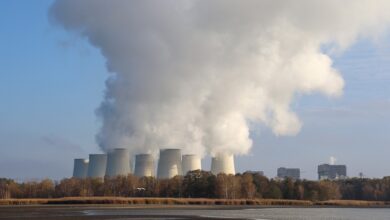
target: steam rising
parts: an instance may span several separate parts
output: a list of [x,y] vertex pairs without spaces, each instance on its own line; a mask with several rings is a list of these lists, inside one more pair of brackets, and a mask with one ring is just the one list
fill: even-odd
[[332,67],[332,59],[320,49],[325,46],[340,50],[349,46],[359,37],[373,37],[384,29],[390,18],[390,2],[385,0],[331,0],[323,1],[303,0],[299,1],[251,0],[244,1],[224,0],[177,1],[77,0],[56,0],[50,11],[51,19],[66,29],[78,33],[99,49],[107,61],[107,68],[111,73],[107,80],[105,98],[96,113],[102,118],[102,127],[96,139],[103,150],[119,147],[128,147],[133,153],[146,152],[156,152],[159,148],[167,146],[182,148],[184,153],[209,154],[224,153],[245,154],[251,149],[252,141],[249,136],[252,124],[265,124],[277,135],[296,135],[303,124],[289,106],[296,95],[321,93],[327,96],[341,96],[344,83],[338,71]]
[[335,164],[337,160],[334,156],[331,156],[329,160],[329,164],[331,165],[335,165]]

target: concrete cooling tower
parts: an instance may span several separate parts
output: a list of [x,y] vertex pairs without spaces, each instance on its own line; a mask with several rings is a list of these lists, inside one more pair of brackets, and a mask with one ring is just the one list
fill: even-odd
[[106,176],[110,177],[114,177],[120,175],[127,176],[130,172],[131,174],[130,167],[131,169],[130,160],[130,155],[128,149],[121,148],[117,148],[112,151],[110,151],[107,155],[107,159]]
[[134,172],[135,176],[141,177],[148,176],[154,176],[154,160],[152,155],[150,154],[139,154],[135,156],[135,168]]
[[107,159],[107,155],[105,154],[90,154],[89,157],[89,161],[87,177],[92,178],[104,178],[106,169]]
[[74,159],[74,164],[73,177],[76,178],[85,178],[87,177],[88,167],[88,160],[84,159]]
[[220,173],[231,174],[235,175],[234,157],[233,155],[225,154],[218,154],[218,155],[212,158],[211,168],[211,172],[215,175],[219,174]]
[[196,155],[183,155],[182,158],[182,169],[183,173],[181,174],[185,175],[190,171],[196,170],[200,170],[201,168],[201,158]]
[[160,152],[160,157],[158,163],[158,168],[157,177],[160,179],[168,179],[173,177],[177,175],[181,175],[182,173],[181,160],[181,150],[179,149],[161,149]]

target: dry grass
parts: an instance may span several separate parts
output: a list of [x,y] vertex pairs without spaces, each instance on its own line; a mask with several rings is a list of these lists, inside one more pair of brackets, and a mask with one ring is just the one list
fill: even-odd
[[368,207],[390,206],[390,201],[386,202],[382,201],[368,201],[346,200],[341,200],[319,201],[315,202],[303,200],[266,199],[218,199],[196,198],[138,198],[116,197],[66,197],[64,198],[42,199],[0,199],[0,205],[37,205],[60,204],[64,205],[71,204],[73,205],[78,204],[102,204],[125,205],[237,205],[249,205],[272,206],[314,206],[312,205],[321,206],[345,206]]
[[347,206],[366,207],[373,207],[386,206],[390,206],[390,201],[370,201],[352,200],[331,200],[327,201],[321,201],[315,202],[314,206],[315,205],[326,206]]
[[0,205],[32,205],[55,204],[113,204],[136,205],[146,205],[150,204],[157,205],[291,205],[308,206],[313,204],[309,201],[291,200],[261,199],[218,199],[196,198],[136,198],[114,197],[64,197],[66,198],[42,199],[6,199],[0,200]]

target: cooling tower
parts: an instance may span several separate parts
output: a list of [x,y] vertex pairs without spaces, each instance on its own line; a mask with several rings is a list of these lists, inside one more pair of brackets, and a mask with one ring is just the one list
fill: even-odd
[[211,168],[211,172],[215,175],[219,174],[220,173],[231,174],[235,175],[234,157],[233,155],[225,154],[218,154],[218,155],[212,158]]
[[76,178],[85,178],[87,177],[88,167],[88,160],[84,159],[74,159],[74,164],[73,177]]
[[89,156],[89,160],[88,171],[87,176],[91,178],[104,178],[105,173],[106,169],[107,159],[107,155],[105,154],[90,154]]
[[201,169],[201,159],[196,155],[183,155],[182,158],[182,169],[183,173],[181,174],[186,175],[188,171],[199,170]]
[[161,149],[160,152],[160,157],[158,163],[158,168],[157,177],[160,179],[166,179],[171,178],[177,175],[181,175],[182,174],[181,163],[181,150],[179,149]]
[[135,176],[141,177],[146,176],[154,176],[154,160],[151,154],[139,154],[135,156],[135,168],[134,172]]
[[112,151],[110,151],[107,155],[107,159],[106,176],[111,177],[116,177],[114,176],[122,175],[126,176],[130,173],[130,167],[131,169],[130,162],[130,155],[128,149],[118,148],[117,148]]

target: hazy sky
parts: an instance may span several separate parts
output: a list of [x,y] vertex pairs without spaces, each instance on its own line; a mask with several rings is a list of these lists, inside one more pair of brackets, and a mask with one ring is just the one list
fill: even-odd
[[[100,152],[94,138],[100,125],[95,113],[103,98],[107,73],[105,60],[97,49],[75,35],[53,26],[48,22],[48,10],[53,1],[30,1],[12,0],[0,2],[0,177],[9,177],[21,180],[48,177],[57,179],[71,176],[74,157],[87,157],[89,153]],[[251,134],[253,145],[249,155],[236,157],[236,167],[238,171],[251,170],[263,170],[268,177],[276,176],[276,169],[281,166],[301,168],[303,178],[316,179],[317,165],[329,161],[329,157],[333,156],[337,158],[337,164],[347,164],[349,176],[357,176],[360,171],[369,177],[379,177],[390,175],[390,166],[388,161],[390,150],[390,35],[384,35],[374,43],[367,40],[360,40],[350,48],[341,54],[333,54],[334,67],[340,71],[345,81],[344,95],[338,98],[328,98],[318,95],[307,95],[297,98],[293,103],[293,110],[297,112],[303,123],[300,133],[291,137],[276,137],[268,127],[257,126]],[[203,164],[208,170],[209,162],[207,157]]]

